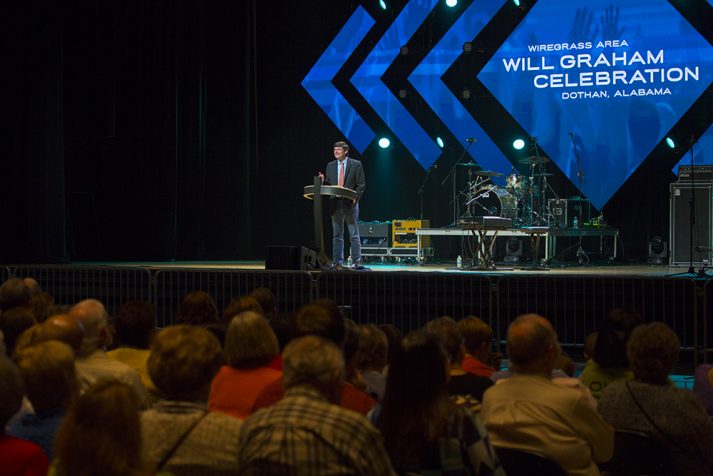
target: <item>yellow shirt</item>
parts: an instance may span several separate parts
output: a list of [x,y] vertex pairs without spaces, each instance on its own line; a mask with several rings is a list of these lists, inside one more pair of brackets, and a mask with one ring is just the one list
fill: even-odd
[[148,373],[147,366],[148,358],[150,354],[150,350],[146,349],[141,349],[126,347],[120,347],[106,353],[108,356],[127,365],[133,369],[139,374],[141,381],[148,392],[153,404],[157,400],[158,392]]

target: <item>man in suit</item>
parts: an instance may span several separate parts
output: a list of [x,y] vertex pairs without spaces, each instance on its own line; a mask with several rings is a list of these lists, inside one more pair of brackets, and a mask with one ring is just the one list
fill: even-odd
[[333,197],[330,201],[330,206],[333,234],[333,260],[335,265],[341,266],[344,261],[344,225],[346,221],[350,242],[350,252],[355,267],[361,267],[361,246],[358,225],[359,208],[358,204],[362,197],[365,189],[365,183],[364,174],[361,162],[355,159],[348,157],[349,147],[346,142],[341,141],[334,144],[334,154],[335,160],[327,164],[326,171],[326,177],[320,172],[320,176],[325,185],[337,185],[357,191],[357,200],[352,200]]

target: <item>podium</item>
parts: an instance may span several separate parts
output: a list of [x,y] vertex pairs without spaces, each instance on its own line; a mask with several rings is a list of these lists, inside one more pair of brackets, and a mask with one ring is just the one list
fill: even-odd
[[313,201],[315,242],[319,248],[317,259],[320,266],[327,267],[331,265],[331,260],[324,252],[323,222],[322,218],[323,202],[323,197],[333,197],[353,200],[357,200],[358,196],[357,191],[339,186],[323,185],[319,176],[315,176],[312,185],[308,185],[304,187],[303,197]]

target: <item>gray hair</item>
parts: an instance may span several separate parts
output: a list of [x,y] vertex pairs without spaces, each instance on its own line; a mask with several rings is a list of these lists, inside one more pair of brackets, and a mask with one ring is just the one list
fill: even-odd
[[342,376],[344,372],[344,360],[341,349],[328,340],[314,336],[307,336],[293,340],[287,345],[283,354],[283,382],[286,389],[296,386],[303,385],[321,386],[330,384],[337,370]]
[[103,345],[101,335],[101,331],[108,326],[108,321],[106,309],[102,303],[95,299],[88,299],[80,302],[73,306],[69,314],[75,318],[82,324],[85,334],[81,346],[79,356],[84,357],[88,356]]

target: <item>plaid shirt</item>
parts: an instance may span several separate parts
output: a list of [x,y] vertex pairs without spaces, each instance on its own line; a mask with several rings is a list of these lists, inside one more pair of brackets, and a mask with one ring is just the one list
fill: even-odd
[[395,474],[384,448],[380,433],[362,415],[329,403],[317,390],[307,387],[295,387],[287,390],[285,397],[279,402],[252,415],[244,420],[240,435],[239,459],[242,467],[241,474],[270,474],[275,473],[301,475],[365,475],[374,476]]

